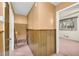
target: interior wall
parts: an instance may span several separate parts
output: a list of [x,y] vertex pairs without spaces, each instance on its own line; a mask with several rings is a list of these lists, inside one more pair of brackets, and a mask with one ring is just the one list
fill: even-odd
[[27,24],[27,17],[22,15],[15,14],[14,17],[15,15],[15,21],[14,22],[18,24]]
[[[58,32],[58,39],[61,39],[58,41],[62,43],[59,43],[59,52],[60,54],[69,55],[75,55],[73,56],[77,55],[75,56],[79,55],[77,52],[79,52],[79,50],[76,50],[79,48],[76,46],[79,46],[78,42],[79,44],[79,19],[78,21],[79,17],[79,4],[75,6],[62,11],[59,13],[59,18],[58,23],[59,21],[59,20],[68,18],[75,17],[77,16],[78,18],[77,19],[77,23],[75,23],[76,27],[77,26],[77,30],[59,30]],[[59,29],[59,27],[57,28]],[[63,5],[64,5],[64,4],[63,3]],[[58,24],[58,26],[59,26],[59,25]],[[63,50],[63,48],[64,48],[64,49]],[[72,51],[71,52],[71,50],[72,50]],[[76,24],[77,24],[77,25],[76,25]]]
[[3,4],[4,3],[0,2],[0,55],[2,55],[3,51],[3,24],[1,20],[4,20],[2,19],[3,15]]
[[[29,18],[28,23],[28,29],[55,29],[55,20],[53,19],[56,19],[55,16],[56,18],[55,13],[55,8],[56,10],[55,6],[49,3],[38,3],[37,5],[36,3],[36,7],[34,6],[32,9],[29,14],[31,16],[28,16],[28,20]],[[46,18],[46,16],[47,16],[47,17]]]
[[56,10],[55,6],[49,3],[44,2],[46,3],[41,2],[43,3],[35,3],[35,4],[30,12],[28,16],[28,29],[29,33],[28,31],[29,38],[28,36],[29,45],[34,55],[50,55],[56,52],[55,46],[56,47],[55,45],[56,43],[55,40],[56,42],[55,35],[55,28],[56,30],[55,25]]
[[0,23],[0,54],[4,52],[2,52],[3,50],[3,32],[2,27],[3,29],[2,25],[3,26],[1,22]]
[[0,16],[3,16],[3,4],[4,3],[0,2]]
[[26,39],[27,36],[26,35],[27,23],[27,17],[22,15],[19,15],[15,14],[15,29],[16,39]]
[[19,39],[24,39],[25,40],[27,36],[26,35],[27,24],[16,24],[15,22],[15,29],[16,39],[21,40]]
[[56,9],[54,5],[49,3],[38,3],[38,8],[39,6],[38,13],[39,17],[38,18],[39,21],[36,22],[38,22],[40,26],[38,27],[41,29],[57,29],[55,27],[56,15]]
[[56,6],[56,11],[58,11],[67,7],[77,2],[63,2],[59,4]]
[[1,21],[0,22],[0,31],[4,30],[3,29],[3,25]]
[[[67,30],[68,31],[64,30],[59,30],[59,36],[63,38],[64,38],[75,41],[79,41],[79,35],[78,37],[79,30],[78,26],[79,26],[78,22],[79,22],[78,18],[79,20],[79,11],[78,13],[79,8],[79,4],[75,6],[65,10],[59,13],[61,14],[59,14],[60,16],[59,15],[60,19],[58,20],[69,18],[78,16],[76,17],[78,17],[77,20],[77,30],[71,30],[73,31]],[[70,12],[72,9],[73,13]],[[76,10],[75,12],[73,11]],[[68,15],[68,16],[67,17],[67,15]],[[76,35],[76,36],[75,37],[75,35]]]

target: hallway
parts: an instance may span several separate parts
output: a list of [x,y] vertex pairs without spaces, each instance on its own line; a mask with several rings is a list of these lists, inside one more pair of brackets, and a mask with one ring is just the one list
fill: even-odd
[[[18,41],[18,43],[14,45],[18,46],[17,47],[12,53],[11,55],[14,56],[12,55],[17,56],[15,55],[20,56],[18,55],[23,56],[34,56],[32,55],[37,56],[63,56],[74,55],[78,55],[78,48],[79,44],[76,43],[78,42],[67,41],[69,40],[61,39],[59,37],[59,52],[60,53],[56,54],[57,49],[56,51],[56,42],[57,44],[56,37],[56,15],[57,17],[56,12],[59,11],[59,10],[64,8],[66,7],[61,7],[62,5],[67,4],[69,5],[67,6],[74,4],[72,3],[55,3],[57,4],[53,3],[33,3],[35,4],[31,3],[14,3],[12,2],[13,9],[15,14],[14,13],[15,19],[14,18],[15,22],[14,20],[15,34],[17,39],[15,40]],[[27,43],[23,45],[19,46],[19,40],[21,42],[19,39],[21,39],[22,41],[23,37],[26,41],[26,38],[28,42],[28,46]],[[60,14],[62,15],[58,18],[61,20],[64,16],[64,15],[68,13],[65,12],[61,12]],[[23,10],[29,11],[27,10],[29,9],[30,11],[30,12],[26,14]],[[28,5],[29,7],[30,8],[24,6]],[[72,11],[74,9],[77,7],[73,8],[72,7]],[[72,47],[72,49],[74,50],[70,51]],[[58,24],[57,24],[58,26],[60,25]],[[61,31],[60,34],[61,36]],[[62,33],[64,33],[63,31]],[[49,17],[46,17],[47,16]]]
[[[15,54],[19,55],[17,54],[21,52],[19,51],[23,52],[27,52],[26,54],[24,53],[25,54],[22,53],[23,56],[24,54],[27,55],[42,56],[46,56],[50,55],[49,56],[56,53],[56,32],[55,23],[56,11],[55,7],[57,7],[52,3],[46,2],[48,3],[38,2],[27,2],[29,3],[25,2],[13,2],[11,3],[13,8],[11,9],[14,10],[14,30],[15,28],[14,33],[15,41],[14,45],[15,45],[14,53],[13,51],[12,56],[13,54],[17,55]],[[25,46],[23,45],[19,46],[19,42],[23,42],[21,41],[25,40],[27,41],[25,41],[27,45],[28,43],[28,47],[26,44]],[[32,55],[30,52],[30,51],[33,53]],[[29,46],[30,48],[30,49],[28,48]],[[46,17],[47,16],[49,17]],[[44,22],[46,23],[43,23]],[[22,50],[24,51],[21,51]]]
[[[79,32],[79,3],[73,2],[10,2],[12,3],[7,2],[3,4],[6,6],[4,7],[5,15],[4,17],[0,19],[0,44],[1,42],[0,47],[0,52],[5,52],[4,54],[7,56],[38,56],[79,56],[79,34],[78,36]],[[5,18],[4,22],[3,19],[3,18]],[[66,8],[68,9],[65,9]],[[10,53],[12,54],[9,54]]]

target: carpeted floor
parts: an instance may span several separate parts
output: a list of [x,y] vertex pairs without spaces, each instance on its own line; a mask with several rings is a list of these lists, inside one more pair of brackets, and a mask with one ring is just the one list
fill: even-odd
[[0,51],[0,56],[4,56],[3,55]]
[[29,45],[24,45],[26,46],[23,46],[14,50],[11,54],[10,56],[33,56],[33,55],[29,47],[27,46]]
[[[62,39],[62,37],[59,41],[59,54],[54,54],[51,56],[79,56],[79,42],[74,41],[66,39]],[[21,47],[14,50],[11,54],[11,56],[33,56],[33,55],[28,45],[25,45]]]
[[65,56],[79,56],[79,42],[78,42],[71,40],[61,38],[59,41],[59,45],[60,49],[59,47],[59,53]]

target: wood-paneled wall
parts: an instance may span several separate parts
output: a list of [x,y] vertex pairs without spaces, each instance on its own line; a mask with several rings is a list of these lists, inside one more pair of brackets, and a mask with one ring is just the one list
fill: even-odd
[[44,56],[51,55],[55,53],[56,53],[56,30],[52,30],[54,29],[50,30],[49,29],[47,30],[48,29],[42,30],[35,30],[31,29],[33,30],[28,30],[28,42],[29,46],[32,51],[32,53],[36,56]]

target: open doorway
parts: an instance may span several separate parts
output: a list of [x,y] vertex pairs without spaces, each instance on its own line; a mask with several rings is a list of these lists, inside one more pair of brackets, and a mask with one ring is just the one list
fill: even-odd
[[[15,15],[15,18],[14,23],[15,21],[14,26],[14,37],[15,35],[14,43],[15,49],[19,48],[25,45],[27,45],[27,21],[26,23],[27,20],[26,16],[20,15]],[[25,22],[25,23],[22,23],[23,19]],[[18,23],[18,21],[19,21],[19,22]]]

